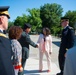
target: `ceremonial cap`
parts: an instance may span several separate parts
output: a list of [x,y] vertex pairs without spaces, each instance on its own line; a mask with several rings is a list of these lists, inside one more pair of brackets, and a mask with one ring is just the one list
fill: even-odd
[[23,29],[30,28],[31,28],[31,25],[29,23],[25,23]]
[[61,21],[64,20],[69,21],[69,18],[67,17],[61,17]]
[[0,16],[4,15],[8,17],[9,19],[10,17],[10,16],[8,12],[9,6],[0,6]]

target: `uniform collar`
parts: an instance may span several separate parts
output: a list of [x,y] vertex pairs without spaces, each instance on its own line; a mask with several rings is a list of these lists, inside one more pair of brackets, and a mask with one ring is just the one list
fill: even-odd
[[65,29],[70,25],[68,25],[63,28]]
[[0,32],[4,33],[3,32],[3,31],[0,27]]

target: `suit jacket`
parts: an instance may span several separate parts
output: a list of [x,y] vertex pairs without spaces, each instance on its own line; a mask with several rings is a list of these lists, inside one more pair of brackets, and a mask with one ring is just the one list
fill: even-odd
[[[11,58],[12,54],[12,50],[10,40],[8,38],[1,36],[0,37],[0,75],[15,75],[14,72],[14,71]],[[1,30],[0,32],[1,34]]]
[[59,53],[64,55],[65,54],[67,49],[72,48],[74,45],[74,39],[75,35],[74,37],[74,31],[72,27],[68,26],[64,29],[63,28],[61,41]]
[[64,68],[64,74],[62,75],[76,75],[76,46],[72,48],[67,51],[66,56]]
[[[45,40],[46,38],[45,45],[45,50],[48,52],[52,52],[52,39],[51,35],[50,35],[46,36]],[[44,48],[44,44],[43,46],[44,42],[44,35],[42,34],[41,33],[37,42],[39,46],[39,50],[42,52]]]
[[26,32],[23,32],[20,39],[18,40],[20,43],[22,47],[22,58],[27,59],[29,56],[29,45],[33,46],[34,47],[38,46],[30,39],[29,33],[28,35]]

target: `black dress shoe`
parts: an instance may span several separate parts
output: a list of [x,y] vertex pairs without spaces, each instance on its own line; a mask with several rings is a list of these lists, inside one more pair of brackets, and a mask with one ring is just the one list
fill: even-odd
[[57,73],[56,75],[63,75],[63,73],[59,72],[61,73]]

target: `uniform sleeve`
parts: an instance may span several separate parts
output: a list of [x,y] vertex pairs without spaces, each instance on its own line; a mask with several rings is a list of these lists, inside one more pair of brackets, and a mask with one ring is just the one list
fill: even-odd
[[74,30],[73,29],[69,29],[69,30],[68,34],[69,32],[68,41],[67,47],[68,49],[74,46],[75,39]]
[[50,47],[49,45],[50,52],[52,52],[52,38],[50,34],[49,36],[49,43]]
[[26,34],[26,38],[27,44],[28,42],[31,46],[36,47],[37,46],[31,39],[29,35],[27,36]]

